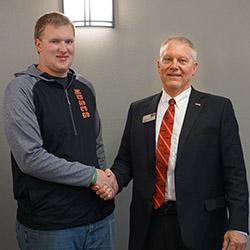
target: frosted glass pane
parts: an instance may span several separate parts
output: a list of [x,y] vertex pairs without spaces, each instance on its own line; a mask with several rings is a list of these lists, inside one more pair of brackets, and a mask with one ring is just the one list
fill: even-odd
[[64,0],[64,14],[69,17],[70,20],[74,22],[75,21],[85,20],[84,19],[84,1],[82,0]]
[[90,1],[91,13],[91,19],[97,21],[112,21],[113,16],[112,5],[112,0],[92,0]]
[[102,26],[113,27],[113,0],[63,0],[64,13],[67,16],[74,22],[76,26]]

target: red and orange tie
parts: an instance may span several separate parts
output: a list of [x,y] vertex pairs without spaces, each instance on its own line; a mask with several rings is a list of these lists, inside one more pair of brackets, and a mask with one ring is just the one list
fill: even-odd
[[165,199],[165,192],[167,176],[168,165],[170,152],[172,132],[173,131],[173,127],[175,111],[175,101],[172,97],[169,101],[169,106],[167,110],[164,115],[161,125],[159,133],[157,146],[156,149],[156,169],[155,190],[153,198],[153,205],[156,210],[158,208],[164,203]]

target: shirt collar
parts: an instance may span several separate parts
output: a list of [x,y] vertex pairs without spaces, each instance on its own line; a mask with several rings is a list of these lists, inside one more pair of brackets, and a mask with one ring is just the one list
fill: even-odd
[[[174,98],[176,102],[176,107],[180,107],[180,106],[183,102],[184,101],[188,99],[191,93],[191,87],[189,87],[189,88],[179,94],[178,96],[174,97]],[[167,94],[164,89],[162,89],[162,93],[161,100],[162,104],[168,104],[168,102],[172,97]]]

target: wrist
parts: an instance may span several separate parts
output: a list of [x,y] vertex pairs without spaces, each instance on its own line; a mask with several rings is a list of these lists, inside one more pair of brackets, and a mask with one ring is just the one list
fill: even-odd
[[97,171],[95,167],[94,170],[94,171],[91,182],[91,185],[95,185],[97,180]]

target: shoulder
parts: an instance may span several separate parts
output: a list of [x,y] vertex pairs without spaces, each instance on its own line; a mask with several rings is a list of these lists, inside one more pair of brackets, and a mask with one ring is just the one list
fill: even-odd
[[141,107],[143,108],[144,106],[148,106],[148,105],[156,102],[157,103],[158,103],[161,96],[161,93],[156,93],[158,94],[155,94],[145,98],[132,102],[131,105],[133,107]]
[[82,84],[88,87],[94,95],[94,96],[96,95],[94,87],[92,83],[81,75],[82,74],[76,74],[76,80]]
[[231,103],[231,100],[227,97],[222,96],[210,93],[198,91],[199,90],[192,89],[191,96],[195,96],[199,97],[203,99],[205,99],[206,102],[210,102],[215,104],[224,103]]
[[34,77],[32,77],[28,75],[22,75],[18,76],[9,82],[6,88],[5,92],[5,96],[7,95],[14,96],[17,98],[25,94],[27,95],[27,93],[31,93],[35,84],[38,80]]

